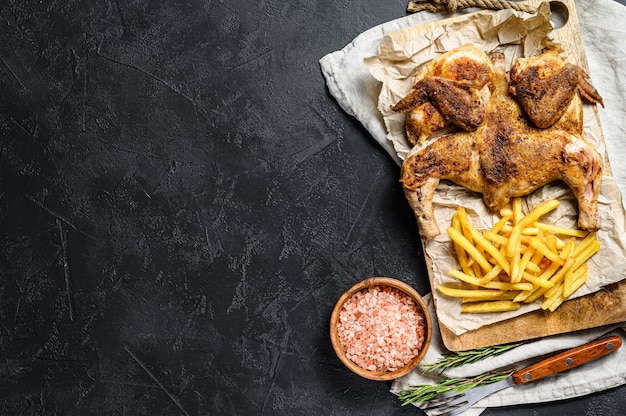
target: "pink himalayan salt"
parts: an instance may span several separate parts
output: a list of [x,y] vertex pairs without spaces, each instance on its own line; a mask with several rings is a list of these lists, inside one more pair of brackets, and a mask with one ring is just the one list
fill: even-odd
[[372,371],[393,371],[407,364],[417,355],[423,346],[425,330],[424,323],[424,318],[420,310],[411,297],[397,289],[385,286],[377,286],[364,289],[356,293],[345,302],[340,313],[337,329],[340,342],[349,359],[364,369]]

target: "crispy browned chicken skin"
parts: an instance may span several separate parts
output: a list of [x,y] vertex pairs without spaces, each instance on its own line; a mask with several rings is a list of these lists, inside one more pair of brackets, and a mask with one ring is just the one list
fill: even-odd
[[510,70],[510,76],[509,93],[514,94],[532,122],[539,128],[546,128],[551,126],[562,117],[572,99],[579,92],[589,101],[603,105],[602,99],[594,87],[590,84],[588,75],[578,66],[564,63],[556,51],[548,51],[538,56],[518,59]]
[[418,75],[410,93],[398,103],[390,108],[394,111],[407,113],[406,129],[407,137],[412,144],[422,143],[426,138],[450,125],[454,125],[466,131],[475,131],[482,122],[485,114],[486,97],[494,87],[495,76],[491,60],[484,52],[472,45],[465,45],[444,54],[430,62]]
[[531,122],[513,96],[509,94],[503,54],[494,52],[489,57],[493,63],[495,77],[494,90],[486,106],[483,122],[473,131],[459,131],[441,136],[422,146],[416,146],[403,162],[401,178],[406,197],[415,213],[422,236],[431,237],[441,234],[433,212],[433,196],[440,179],[446,179],[473,191],[481,193],[486,204],[492,210],[497,210],[507,204],[510,198],[525,195],[552,181],[562,180],[571,188],[578,202],[579,210],[579,227],[589,230],[597,230],[600,224],[597,203],[602,174],[602,161],[595,148],[583,140],[582,102],[577,93],[573,95],[559,119],[549,128],[538,128]]

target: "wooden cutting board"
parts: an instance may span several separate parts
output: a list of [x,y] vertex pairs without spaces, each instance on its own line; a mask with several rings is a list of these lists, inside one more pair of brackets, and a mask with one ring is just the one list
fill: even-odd
[[[462,351],[482,347],[527,340],[602,326],[626,321],[626,280],[622,280],[595,293],[565,302],[554,312],[540,310],[528,313],[508,320],[495,323],[458,335],[440,323],[441,336],[445,345],[450,351]],[[564,24],[553,31],[555,40],[559,42],[571,61],[588,71],[588,65],[575,6],[573,0],[559,0],[551,3],[553,14],[553,22]],[[405,36],[411,37],[426,34],[441,26],[466,19],[468,15],[463,15],[422,25],[392,34],[398,40]],[[432,288],[433,280],[432,259],[426,254],[426,259]],[[604,171],[610,175],[611,170],[607,155],[604,154]],[[522,3],[538,6],[542,0],[527,0]],[[597,107],[593,106],[593,111],[599,127],[600,123]],[[605,140],[600,130],[601,139]]]

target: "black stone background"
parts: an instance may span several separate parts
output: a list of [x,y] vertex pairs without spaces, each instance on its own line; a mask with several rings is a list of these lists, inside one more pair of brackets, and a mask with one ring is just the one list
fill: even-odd
[[[398,168],[359,124],[343,112],[327,91],[317,60],[342,47],[369,27],[405,15],[406,0],[322,0],[245,2],[200,0],[178,1],[37,1],[3,0],[0,5],[0,415],[403,415],[421,413],[412,407],[403,408],[388,391],[389,383],[363,380],[342,367],[328,340],[328,320],[335,301],[346,288],[368,276],[392,276],[408,282],[422,293],[429,292],[416,225],[397,181]],[[623,387],[572,401],[525,407],[488,410],[484,415],[618,415],[626,405]]]

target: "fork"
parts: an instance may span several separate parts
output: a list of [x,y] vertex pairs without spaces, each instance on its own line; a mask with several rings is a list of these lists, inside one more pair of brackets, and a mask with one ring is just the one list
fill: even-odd
[[472,388],[461,393],[451,392],[439,395],[430,400],[423,402],[420,408],[428,411],[429,415],[448,416],[453,416],[462,412],[484,397],[506,388],[520,384],[526,383],[576,367],[615,351],[621,346],[623,340],[618,336],[612,336],[593,341],[583,345],[568,350],[540,361],[513,373],[512,375],[503,380],[482,386]]

